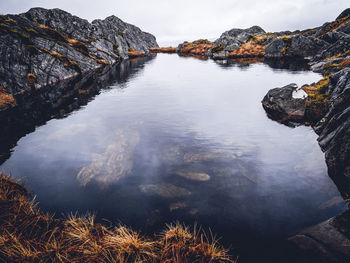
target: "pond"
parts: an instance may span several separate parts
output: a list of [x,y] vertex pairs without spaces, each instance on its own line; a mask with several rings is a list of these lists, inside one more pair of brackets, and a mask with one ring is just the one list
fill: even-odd
[[311,127],[290,128],[268,119],[261,105],[261,100],[269,89],[293,83],[300,85],[317,81],[321,76],[305,69],[305,66],[274,62],[249,64],[243,61],[222,63],[159,53],[155,58],[133,63],[128,67],[121,65],[121,76],[88,103],[60,119],[53,119],[20,139],[12,151],[10,158],[2,164],[1,169],[17,178],[21,178],[36,197],[42,209],[59,217],[76,211],[80,213],[93,212],[99,221],[120,222],[149,233],[163,228],[165,223],[180,221],[191,225],[195,222],[223,236],[223,241],[238,247],[260,241],[282,240],[305,227],[321,222],[345,210],[345,205],[336,187],[328,176],[324,156],[317,143],[317,136]]

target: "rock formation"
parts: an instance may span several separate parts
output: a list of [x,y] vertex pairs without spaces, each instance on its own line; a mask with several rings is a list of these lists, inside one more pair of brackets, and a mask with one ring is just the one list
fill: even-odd
[[[58,88],[57,83],[66,82],[65,86],[69,86],[66,81],[71,80],[76,82],[104,67],[117,63],[128,58],[129,54],[143,56],[149,53],[149,47],[158,47],[155,37],[142,31],[137,27],[126,23],[113,15],[103,20],[94,20],[91,24],[86,20],[79,18],[59,9],[48,10],[41,8],[34,8],[20,15],[10,15],[0,16],[0,53],[1,57],[0,70],[0,113],[21,105],[21,101],[26,100],[22,97],[37,96],[48,89]],[[58,102],[60,94],[56,94],[59,96],[47,98],[53,103]]]

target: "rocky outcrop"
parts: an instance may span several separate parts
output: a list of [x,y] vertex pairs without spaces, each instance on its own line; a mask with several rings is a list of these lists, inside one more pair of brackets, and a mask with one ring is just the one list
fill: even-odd
[[275,88],[270,90],[263,99],[262,103],[265,110],[271,119],[273,119],[279,122],[291,125],[295,122],[303,122],[305,113],[306,105],[306,98],[295,98],[293,95],[298,88],[296,84],[290,84],[286,86],[281,88]]
[[[300,114],[297,118],[303,123],[310,123],[319,136],[318,140],[321,148],[325,153],[329,174],[345,199],[349,200],[350,194],[350,44],[350,9],[346,9],[334,22],[326,23],[320,27],[288,36],[277,37],[265,49],[266,56],[274,57],[289,56],[293,57],[302,56],[309,56],[312,70],[323,74],[323,79],[310,85],[305,85],[301,88],[309,95],[302,101],[291,96],[291,87],[278,88],[270,90],[262,102],[268,116],[283,123],[290,112],[291,107],[296,106]],[[309,262],[349,262],[350,256],[349,247],[350,212],[346,211],[343,215],[302,231],[289,239],[299,251],[295,254],[301,254],[303,261],[307,258]]]
[[[311,69],[324,75],[324,78],[317,82],[310,85],[305,85],[301,88],[309,95],[306,99],[301,100],[291,96],[291,88],[274,89],[270,90],[263,100],[262,103],[269,117],[282,123],[288,124],[292,121],[300,120],[298,122],[311,124],[319,135],[319,143],[322,149],[325,153],[329,174],[334,181],[345,198],[349,198],[350,194],[350,113],[350,41],[350,36],[345,29],[350,25],[350,17],[346,15],[349,10],[345,10],[334,22],[326,23],[322,26],[318,28],[302,32],[298,35],[295,34],[287,38],[286,36],[279,37],[272,41],[265,49],[265,54],[272,56],[281,56],[281,54],[292,56],[310,56],[311,62]],[[291,114],[298,104],[297,117]],[[295,53],[294,50],[300,50]]]
[[[22,107],[21,102],[26,97],[36,96],[43,93],[47,89],[55,89],[58,84],[70,80],[77,82],[99,69],[112,65],[128,58],[130,51],[134,51],[141,55],[149,54],[149,47],[158,47],[155,37],[148,33],[143,32],[137,27],[126,23],[113,15],[103,20],[96,20],[90,23],[86,20],[79,18],[59,9],[48,10],[41,8],[34,8],[20,15],[12,15],[0,16],[0,54],[1,58],[0,69],[1,102],[6,99],[7,103],[0,102],[0,112],[15,107]],[[59,102],[59,97],[50,97],[51,104]],[[10,97],[5,96],[13,96],[14,103]]]

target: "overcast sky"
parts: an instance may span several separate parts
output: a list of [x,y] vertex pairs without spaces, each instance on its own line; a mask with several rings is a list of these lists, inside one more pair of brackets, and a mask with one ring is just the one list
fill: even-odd
[[0,0],[0,13],[5,14],[12,13],[12,14],[25,12],[32,7],[60,8],[73,14],[91,21],[97,18],[102,19],[113,14],[117,16],[126,22],[136,25],[145,31],[152,33],[157,37],[158,43],[163,44],[177,43],[184,40],[195,40],[199,38],[217,38],[223,32],[232,28],[245,28],[257,24],[267,31],[275,31],[305,29],[321,25],[325,22],[334,20],[342,11],[350,6],[350,0],[237,0],[178,0],[174,1],[162,0]]

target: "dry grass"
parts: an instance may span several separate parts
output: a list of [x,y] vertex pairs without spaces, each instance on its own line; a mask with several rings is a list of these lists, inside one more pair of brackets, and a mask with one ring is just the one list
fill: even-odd
[[221,247],[212,235],[208,236],[204,231],[195,229],[191,231],[188,227],[178,223],[167,226],[163,233],[152,238],[145,237],[140,233],[121,225],[111,228],[100,224],[96,224],[93,216],[79,217],[73,214],[64,220],[58,220],[49,215],[43,214],[33,201],[29,199],[30,195],[26,189],[9,176],[0,173],[0,262],[70,262],[74,263],[83,262],[112,262],[124,263],[139,262],[177,262],[181,263],[200,262],[219,262],[223,263],[234,262],[229,255],[227,250]]
[[327,89],[329,82],[329,76],[327,76],[322,79],[316,83],[314,83],[310,85],[305,85],[301,88],[308,94],[308,96],[306,100],[306,110],[308,114],[310,119],[314,122],[318,121],[324,116],[328,109],[329,103],[329,96],[327,93]]
[[183,54],[200,55],[205,55],[207,52],[215,47],[211,41],[201,39],[190,43],[186,43],[180,48],[179,53]]
[[265,48],[262,46],[251,41],[244,43],[237,49],[232,52],[229,53],[228,57],[231,58],[235,58],[254,57],[263,57],[265,54]]
[[1,86],[0,87],[0,110],[4,110],[12,107],[15,106],[16,102],[13,96],[7,93],[5,89]]
[[152,47],[154,48],[149,48],[150,52],[157,53],[176,53],[176,48],[174,47]]

